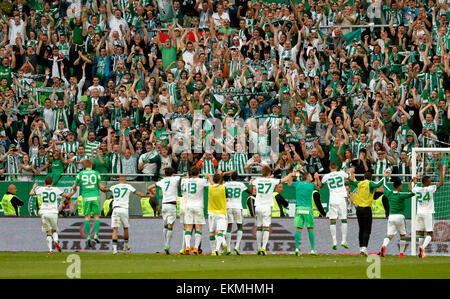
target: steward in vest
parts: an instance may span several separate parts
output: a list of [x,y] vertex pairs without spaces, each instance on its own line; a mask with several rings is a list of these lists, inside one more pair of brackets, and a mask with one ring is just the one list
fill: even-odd
[[255,207],[254,205],[256,197],[256,188],[257,187],[253,186],[251,188],[251,193],[247,198],[246,202],[247,210],[247,216],[250,217],[254,217],[255,215]]
[[273,194],[273,198],[274,204],[272,207],[272,217],[285,217],[287,216],[286,211],[286,209],[289,205],[288,201],[278,192],[274,192]]
[[112,214],[112,204],[114,199],[112,198],[105,201],[103,205],[102,212],[102,216],[110,217]]
[[20,216],[20,207],[24,205],[23,201],[20,200],[16,195],[17,191],[17,187],[12,184],[8,186],[8,191],[3,197],[1,201],[2,208],[5,216]]
[[359,236],[360,254],[367,256],[367,248],[369,241],[371,233],[372,223],[372,211],[371,209],[375,192],[377,188],[381,186],[384,182],[384,178],[377,183],[371,181],[372,179],[372,172],[366,172],[364,175],[364,180],[360,182],[355,181],[354,173],[354,169],[350,168],[351,175],[349,179],[349,183],[350,187],[357,187],[358,190],[354,198],[353,202],[356,207],[356,213],[358,221],[359,229]]
[[372,211],[372,217],[375,218],[385,218],[389,217],[389,205],[387,197],[382,194],[380,195],[382,196],[375,197],[379,194],[376,193],[373,201],[371,209]]
[[321,200],[321,196],[319,191],[318,190],[314,190],[312,194],[312,198],[313,216],[316,217],[326,217],[326,213],[322,205]]
[[159,204],[156,198],[156,187],[156,185],[149,186],[149,191],[151,195],[150,197],[145,197],[141,198],[141,202],[142,216],[145,217],[155,217],[159,216],[161,212]]

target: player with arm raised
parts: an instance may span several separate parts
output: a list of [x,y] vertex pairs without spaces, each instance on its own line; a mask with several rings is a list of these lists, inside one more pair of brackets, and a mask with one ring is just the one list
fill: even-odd
[[258,250],[258,255],[266,255],[266,248],[269,238],[269,230],[271,222],[272,207],[274,203],[273,194],[277,186],[281,183],[287,182],[293,175],[292,173],[282,179],[271,178],[271,168],[267,165],[262,166],[262,176],[250,181],[250,185],[256,186],[255,211],[255,218],[257,229],[256,235]]
[[328,216],[330,220],[330,229],[333,243],[332,247],[333,251],[337,249],[336,226],[336,222],[338,218],[341,220],[341,231],[342,235],[341,246],[345,248],[349,248],[346,241],[347,233],[347,191],[345,187],[345,180],[349,177],[347,173],[343,171],[338,171],[338,165],[334,162],[330,162],[330,173],[324,175],[318,187],[320,189],[325,183],[328,187],[329,191],[329,205]]
[[[295,255],[298,256],[302,229],[306,225],[308,232],[311,249],[310,255],[316,255],[315,248],[314,223],[313,209],[312,205],[313,193],[320,181],[318,173],[315,173],[314,180],[310,173],[306,172],[302,174],[302,181],[292,182],[292,178],[290,178],[288,184],[293,186],[295,188],[296,200],[296,209],[294,221],[294,224],[296,228],[295,236]],[[316,206],[324,213],[320,200],[315,202]]]
[[[232,235],[231,232],[233,223],[236,223],[237,227],[236,242],[234,250],[237,255],[240,255],[240,242],[242,238],[243,232],[243,213],[242,198],[242,194],[249,189],[244,183],[238,181],[238,175],[236,171],[231,174],[231,181],[224,184],[226,189],[227,203],[227,214],[228,226],[226,235],[227,247],[228,249],[231,248],[231,239]],[[229,250],[226,254],[228,255],[230,252]]]
[[[417,221],[416,226],[419,237],[419,258],[426,258],[425,251],[426,247],[428,246],[432,239],[433,233],[433,215],[435,211],[434,206],[434,194],[444,183],[444,172],[440,170],[440,180],[436,185],[432,185],[432,178],[429,176],[422,176],[422,186],[413,186],[412,192],[416,194],[417,210]],[[417,183],[417,178],[414,178],[414,183]]]
[[208,179],[200,178],[200,168],[194,165],[190,170],[190,177],[182,180],[182,185],[184,189],[181,191],[185,194],[186,201],[185,205],[186,209],[184,217],[184,221],[185,235],[184,234],[186,248],[185,250],[185,254],[189,255],[191,251],[190,244],[193,226],[195,225],[196,232],[195,233],[195,240],[193,252],[195,255],[199,255],[198,248],[201,242],[202,232],[202,227],[205,223],[204,210],[204,188],[209,185]]
[[163,227],[164,246],[164,250],[167,255],[171,254],[170,253],[170,244],[172,237],[173,227],[176,219],[177,211],[177,199],[181,176],[174,176],[175,169],[169,167],[164,169],[166,176],[161,180],[156,183],[157,187],[161,188],[163,197],[162,202],[162,210],[161,210],[163,221],[164,229]]
[[146,197],[147,195],[143,193],[139,192],[131,185],[127,183],[126,175],[120,175],[118,183],[114,185],[109,188],[113,195],[113,205],[112,203],[113,211],[111,217],[111,226],[113,229],[112,239],[113,249],[113,254],[117,254],[118,233],[119,227],[123,226],[124,234],[124,251],[131,251],[128,243],[129,237],[129,206],[130,194],[133,193],[140,197]]
[[52,243],[59,252],[61,252],[61,248],[58,242],[58,233],[57,235],[58,227],[58,202],[57,198],[61,196],[62,197],[70,197],[61,190],[62,189],[53,186],[53,181],[51,177],[46,177],[44,182],[44,186],[40,187],[35,183],[30,191],[29,195],[32,196],[36,195],[41,197],[42,203],[40,208],[42,231],[45,231],[47,235],[46,234],[47,245],[49,249],[49,254],[53,254]]
[[79,184],[80,186],[80,194],[83,199],[83,214],[85,215],[85,219],[84,223],[87,241],[87,247],[92,247],[90,236],[90,224],[91,214],[94,214],[94,240],[98,243],[100,242],[98,235],[100,224],[99,220],[101,212],[100,195],[100,191],[108,193],[109,189],[104,187],[101,183],[100,174],[92,169],[93,164],[92,160],[85,159],[83,163],[85,169],[78,174],[72,188],[74,190],[68,195],[69,199],[77,190]]
[[[382,246],[379,254],[381,257],[385,257],[386,249],[387,246],[397,232],[400,236],[399,247],[399,257],[404,257],[404,252],[406,244],[406,234],[405,207],[405,200],[414,196],[414,192],[402,192],[403,187],[401,181],[397,177],[393,182],[394,190],[392,190],[388,187],[386,183],[390,177],[390,172],[385,173],[385,179],[383,185],[384,189],[384,193],[388,199],[389,207],[389,213],[387,229],[387,236],[384,238]],[[409,190],[411,190],[413,179],[409,182]]]

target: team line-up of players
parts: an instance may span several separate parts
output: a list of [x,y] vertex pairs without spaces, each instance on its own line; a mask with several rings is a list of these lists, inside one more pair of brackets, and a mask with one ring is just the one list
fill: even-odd
[[[254,208],[256,228],[257,255],[267,255],[266,248],[269,238],[274,192],[279,184],[287,183],[295,188],[296,200],[294,223],[295,229],[295,255],[299,255],[302,228],[307,228],[311,249],[310,255],[316,255],[314,247],[314,219],[312,202],[314,192],[327,184],[330,194],[329,210],[326,215],[330,220],[330,230],[333,242],[332,249],[337,249],[336,232],[336,220],[341,219],[342,247],[347,248],[347,204],[348,192],[345,181],[358,188],[353,200],[356,207],[359,227],[360,255],[367,255],[367,246],[372,219],[364,212],[371,207],[375,190],[383,185],[384,193],[389,203],[389,213],[386,236],[383,241],[379,255],[384,257],[390,240],[398,233],[400,237],[399,256],[404,257],[406,228],[404,212],[404,199],[417,195],[417,229],[419,237],[419,257],[425,257],[424,251],[432,240],[434,204],[433,193],[444,184],[442,173],[438,184],[432,185],[431,177],[425,176],[421,178],[421,186],[417,185],[417,178],[412,178],[409,185],[410,192],[402,192],[401,181],[393,180],[394,191],[385,184],[390,178],[389,172],[378,182],[373,182],[371,173],[367,171],[362,182],[355,181],[354,172],[338,171],[337,165],[331,162],[329,173],[320,178],[319,174],[314,174],[293,172],[281,179],[273,178],[270,167],[262,167],[262,176],[251,180],[248,187],[231,174],[231,181],[225,182],[220,172],[202,179],[200,170],[196,165],[190,169],[188,177],[175,176],[172,168],[165,168],[166,177],[148,187],[148,191],[156,186],[162,189],[162,202],[161,215],[163,220],[164,250],[169,255],[174,225],[178,212],[180,221],[184,227],[184,234],[181,254],[201,254],[202,227],[205,223],[203,194],[206,186],[208,194],[208,222],[212,255],[231,254],[231,228],[234,223],[238,226],[234,252],[239,255],[239,249],[242,236],[243,210],[241,200],[244,192],[255,195]],[[35,183],[29,195],[40,195],[42,200],[40,211],[41,217],[42,231],[46,232],[46,237],[49,254],[53,254],[53,245],[57,250],[62,251],[58,241],[58,197],[72,198],[79,186],[82,199],[88,248],[92,246],[90,235],[90,216],[94,215],[94,240],[98,243],[99,219],[101,211],[100,202],[100,192],[111,192],[113,196],[111,223],[112,230],[113,254],[117,254],[118,229],[123,226],[124,250],[129,252],[129,201],[131,192],[142,198],[150,195],[139,192],[131,185],[127,183],[126,176],[120,176],[118,183],[106,189],[101,183],[100,174],[92,169],[92,161],[84,160],[85,169],[78,174],[71,193],[64,193],[53,185],[52,177],[45,178],[44,186],[39,187]],[[182,194],[177,214],[177,198],[180,190]],[[194,246],[190,245],[194,236]]]

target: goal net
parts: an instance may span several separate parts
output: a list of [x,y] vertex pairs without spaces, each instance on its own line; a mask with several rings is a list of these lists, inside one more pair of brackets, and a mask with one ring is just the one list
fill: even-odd
[[[431,177],[433,186],[439,183],[440,177],[440,173],[443,172],[444,178],[444,183],[433,195],[434,204],[433,225],[433,236],[431,242],[425,249],[425,255],[431,255],[450,256],[450,172],[448,163],[450,156],[450,148],[413,148],[411,160],[411,169],[412,177],[418,177],[416,186],[422,186],[421,181],[424,175]],[[411,232],[411,255],[418,255],[419,238],[417,222],[417,205],[418,201],[423,200],[417,195],[411,199],[411,220],[410,224]]]

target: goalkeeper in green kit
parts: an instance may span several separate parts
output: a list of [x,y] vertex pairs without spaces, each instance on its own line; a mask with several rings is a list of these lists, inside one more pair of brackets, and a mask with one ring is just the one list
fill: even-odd
[[[295,189],[296,199],[296,208],[294,222],[296,228],[295,237],[295,255],[299,256],[299,248],[301,237],[301,233],[304,226],[307,228],[311,249],[310,255],[317,255],[314,247],[315,241],[314,230],[314,219],[312,203],[314,190],[316,190],[317,186],[320,181],[318,173],[315,173],[314,178],[314,184],[312,175],[309,173],[302,173],[302,181],[292,182],[292,177],[288,182],[289,186],[293,185]],[[315,203],[322,216],[327,216],[321,204],[320,200],[315,200]]]
[[90,236],[90,224],[91,214],[94,214],[94,239],[98,244],[100,241],[98,236],[100,224],[99,218],[101,213],[100,192],[108,192],[107,188],[103,187],[101,183],[100,174],[92,169],[92,160],[84,160],[83,164],[86,169],[82,171],[77,175],[76,180],[73,186],[73,191],[68,196],[69,198],[76,193],[78,185],[80,185],[80,194],[83,199],[83,212],[85,216],[85,220],[84,223],[87,240],[87,246],[88,248],[92,247]]
[[[394,190],[392,190],[386,185],[386,181],[390,178],[390,172],[388,172],[384,175],[388,178],[384,182],[384,193],[388,200],[389,206],[385,207],[386,213],[388,215],[387,235],[384,239],[379,255],[382,257],[384,257],[386,253],[386,248],[389,243],[397,232],[400,236],[399,247],[399,257],[404,257],[404,252],[406,245],[406,225],[404,213],[405,213],[405,200],[414,196],[416,194],[412,192],[402,192],[402,183],[397,177],[393,181]],[[409,182],[409,190],[411,190],[413,179]]]

